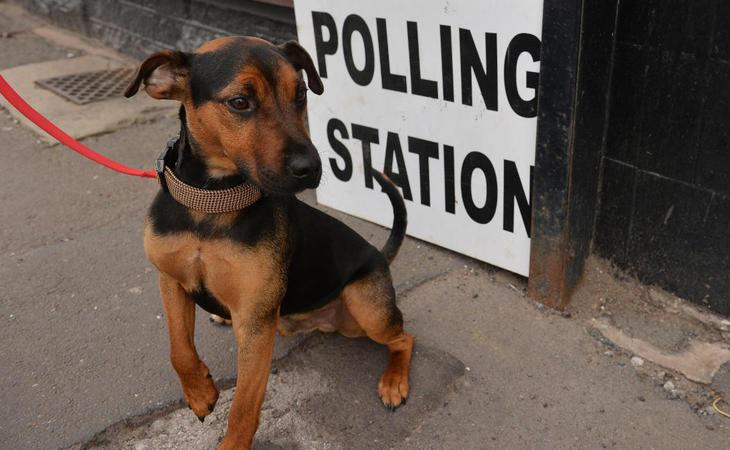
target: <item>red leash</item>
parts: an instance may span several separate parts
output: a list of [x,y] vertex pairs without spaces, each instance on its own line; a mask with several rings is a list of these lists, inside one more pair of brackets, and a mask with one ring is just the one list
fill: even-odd
[[142,170],[129,167],[114,161],[90,149],[70,136],[51,122],[32,107],[24,100],[17,93],[7,82],[1,75],[0,78],[0,94],[7,99],[7,101],[32,122],[63,144],[72,150],[101,165],[118,172],[128,175],[149,178],[157,178],[157,173],[153,170]]

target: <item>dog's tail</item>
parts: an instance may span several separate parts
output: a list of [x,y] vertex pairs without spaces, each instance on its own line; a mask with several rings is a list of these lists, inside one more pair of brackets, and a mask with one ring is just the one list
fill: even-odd
[[386,242],[381,251],[386,258],[389,264],[394,260],[405,237],[407,225],[407,210],[403,198],[395,184],[385,175],[373,169],[372,174],[387,195],[392,205],[394,218],[391,232]]

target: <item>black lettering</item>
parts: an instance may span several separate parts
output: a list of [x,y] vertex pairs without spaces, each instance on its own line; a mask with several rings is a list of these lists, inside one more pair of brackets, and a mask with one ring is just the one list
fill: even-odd
[[526,197],[516,164],[512,161],[504,160],[504,190],[503,197],[504,205],[503,228],[505,231],[514,232],[514,201],[516,200],[528,237],[531,235],[531,211],[530,200],[532,197],[532,177],[533,167],[530,167],[530,178],[528,181],[529,185],[530,197]]
[[[399,138],[397,134],[392,132],[388,132],[385,153],[384,172],[394,183],[402,188],[404,198],[408,200],[413,199],[406,167]],[[393,172],[393,156],[398,167],[397,172]]]
[[426,206],[430,206],[430,173],[429,158],[438,159],[438,143],[412,137],[408,137],[409,152],[419,155],[419,164],[421,204]]
[[445,210],[449,213],[455,214],[455,185],[454,152],[453,146],[448,145],[444,145],[444,171],[445,193]]
[[[335,54],[338,46],[338,37],[335,22],[332,16],[325,12],[321,12],[313,11],[312,14],[316,54],[318,62],[319,75],[323,78],[327,78],[327,73],[325,56]],[[322,28],[324,27],[328,28],[329,40],[325,41],[323,37]]]
[[390,70],[389,53],[386,20],[382,18],[376,18],[377,27],[378,43],[380,61],[380,65],[382,85],[384,89],[402,92],[407,92],[406,77],[402,75],[393,74]]
[[442,67],[443,99],[445,100],[453,102],[454,98],[453,73],[452,41],[451,32],[451,27],[443,25],[441,25],[440,28]]
[[[367,86],[372,80],[374,73],[374,51],[372,38],[366,23],[359,15],[351,14],[345,20],[343,27],[343,50],[346,66],[349,73],[354,82],[362,86]],[[365,63],[362,70],[358,69],[355,64],[352,52],[352,37],[355,32],[360,33],[364,45]]]
[[434,98],[438,98],[438,86],[436,81],[424,79],[421,78],[420,59],[417,24],[416,22],[408,21],[407,28],[409,55],[411,83],[411,92],[414,94]]
[[[469,216],[476,222],[481,224],[485,224],[490,222],[494,216],[497,204],[497,180],[494,168],[491,162],[487,156],[478,152],[470,152],[465,158],[462,166],[461,175],[462,200],[465,208]],[[481,207],[475,205],[472,193],[472,175],[477,169],[482,171],[486,179],[486,199],[485,204]]]
[[469,30],[461,29],[459,31],[461,69],[462,103],[466,105],[472,105],[472,73],[474,74],[479,85],[483,99],[488,110],[498,111],[497,47],[497,36],[493,33],[485,33],[486,67],[482,66],[479,54]]
[[344,164],[344,168],[339,168],[338,161],[334,158],[329,158],[331,168],[335,176],[340,180],[345,182],[351,179],[353,168],[352,159],[348,149],[335,135],[335,131],[339,132],[342,139],[347,139],[349,138],[345,123],[337,119],[333,118],[328,121],[327,128],[327,134],[329,143],[332,149],[341,157]]
[[529,53],[534,61],[540,61],[540,41],[536,36],[522,33],[515,36],[510,43],[506,52],[504,68],[505,89],[508,100],[514,112],[523,117],[531,118],[537,116],[537,91],[539,83],[539,74],[536,72],[527,72],[526,77],[526,85],[535,91],[535,95],[531,99],[527,100],[521,98],[518,90],[516,77],[517,65],[519,57],[522,53]]
[[371,152],[371,144],[378,144],[379,140],[378,131],[377,129],[364,126],[352,123],[352,137],[361,141],[362,145],[362,149],[365,180],[365,184],[367,188],[373,189],[372,163]]

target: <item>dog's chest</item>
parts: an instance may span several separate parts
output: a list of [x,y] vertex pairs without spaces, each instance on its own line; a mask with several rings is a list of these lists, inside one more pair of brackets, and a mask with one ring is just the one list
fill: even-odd
[[234,276],[236,271],[241,271],[242,267],[253,263],[250,253],[241,248],[234,243],[227,240],[219,239],[213,240],[200,238],[191,233],[178,233],[167,235],[157,235],[148,230],[145,234],[145,251],[149,259],[158,270],[172,277],[181,284],[186,291],[191,292],[198,290],[205,286],[210,287],[216,280]]
[[189,233],[177,233],[170,235],[156,235],[147,229],[145,233],[144,246],[148,259],[161,272],[171,276],[176,280],[188,291],[195,290],[204,280],[208,250],[205,242]]
[[246,247],[230,239],[222,238],[210,239],[186,232],[161,235],[154,233],[148,226],[145,232],[145,251],[150,261],[161,272],[173,278],[192,296],[202,293],[229,308],[241,298],[255,296],[256,292],[281,283],[281,258],[272,245],[262,245],[254,247]]

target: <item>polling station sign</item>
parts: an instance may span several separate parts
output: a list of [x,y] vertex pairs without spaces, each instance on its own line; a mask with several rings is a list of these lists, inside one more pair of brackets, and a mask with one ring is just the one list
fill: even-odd
[[535,151],[537,95],[539,73],[542,0],[461,0],[439,1],[407,0],[373,0],[358,2],[335,0],[298,0],[294,1],[299,41],[311,54],[326,88],[323,97],[310,98],[308,114],[312,138],[322,155],[324,175],[316,196],[320,203],[389,227],[393,216],[387,200],[369,171],[371,167],[387,174],[400,187],[409,212],[408,234],[526,276],[529,268],[531,182]]

